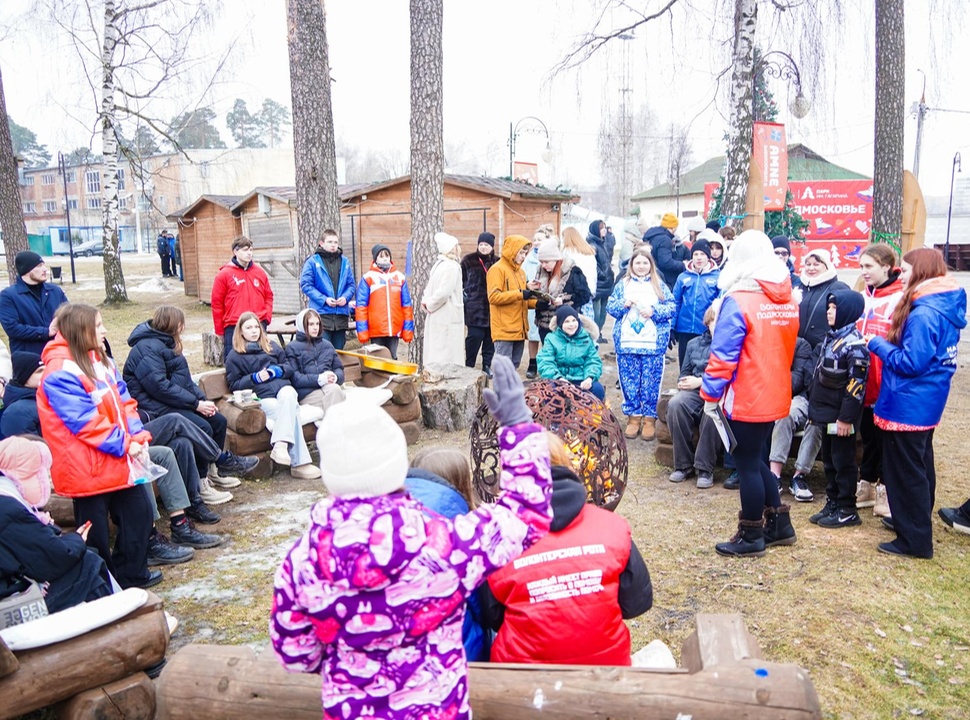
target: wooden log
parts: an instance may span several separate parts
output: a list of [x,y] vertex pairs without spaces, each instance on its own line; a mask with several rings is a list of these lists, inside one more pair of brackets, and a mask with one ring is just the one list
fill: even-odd
[[258,459],[258,463],[256,467],[250,474],[246,476],[248,479],[256,481],[267,478],[273,475],[274,471],[274,465],[270,457],[269,451],[262,452],[252,454]]
[[220,413],[226,417],[228,429],[242,435],[255,435],[266,427],[266,417],[264,411],[259,407],[241,408],[225,399],[219,399],[216,403]]
[[231,394],[226,378],[225,370],[218,370],[204,373],[199,377],[198,384],[203,393],[208,400],[216,401],[225,397]]
[[72,698],[55,706],[54,713],[59,720],[154,720],[156,708],[154,683],[145,673],[140,672],[111,683],[98,686],[80,693]]
[[226,447],[229,451],[239,455],[254,455],[271,450],[271,435],[269,431],[264,428],[260,432],[249,435],[242,435],[231,430],[227,430]]
[[6,720],[67,699],[87,689],[119,680],[158,663],[164,658],[168,643],[168,629],[161,600],[150,592],[146,604],[122,619],[77,637],[49,646],[16,653],[20,666],[18,671],[0,679],[0,720]]
[[9,649],[0,637],[0,677],[4,677],[17,671],[19,667],[19,663],[15,655]]
[[399,426],[404,434],[408,445],[412,445],[419,440],[422,427],[421,422],[416,421],[412,422],[400,423]]
[[[658,671],[642,668],[472,663],[469,667],[470,702],[476,720],[524,720],[539,717],[584,720],[596,718],[718,718],[722,720],[817,720],[821,715],[817,696],[807,673],[797,666],[756,660],[747,660],[690,675],[682,670]],[[320,679],[317,675],[290,674],[269,659],[256,659],[251,648],[189,645],[178,651],[169,661],[157,683],[157,720],[186,720],[203,717],[212,720],[241,720],[256,717],[265,720],[318,720],[321,714]]]
[[657,419],[666,423],[667,421],[667,410],[671,397],[677,392],[673,391],[665,391],[659,396],[657,407]]
[[655,446],[655,459],[658,465],[673,468],[674,464],[673,445],[660,443],[658,441]]
[[344,382],[356,382],[360,380],[362,375],[360,359],[347,356],[338,356],[342,364],[344,373]]
[[695,618],[695,630],[683,643],[681,661],[683,666],[692,672],[711,669],[717,666],[732,665],[743,659],[764,659],[757,640],[748,631],[740,614],[716,614],[698,613]]
[[417,387],[413,376],[398,375],[372,370],[362,376],[360,381],[356,384],[366,387],[376,387],[385,386],[392,394],[392,402],[399,405],[408,405],[417,395]]
[[211,332],[203,332],[202,336],[203,350],[203,362],[208,365],[213,366],[223,366],[224,362],[224,352],[223,337]]
[[404,405],[400,405],[389,402],[385,403],[382,407],[395,422],[399,424],[416,421],[420,419],[422,415],[421,401],[416,395],[410,404]]
[[655,426],[656,438],[655,436],[656,442],[666,444],[672,444],[672,437],[670,429],[666,422],[658,419]]
[[52,493],[49,501],[44,509],[50,514],[54,522],[59,526],[63,528],[71,528],[75,526],[75,519],[73,499],[57,495]]

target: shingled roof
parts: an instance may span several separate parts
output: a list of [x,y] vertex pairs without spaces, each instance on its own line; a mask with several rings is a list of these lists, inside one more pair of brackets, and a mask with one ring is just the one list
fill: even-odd
[[205,201],[215,204],[227,209],[231,209],[243,196],[237,195],[228,195],[206,194],[201,196],[191,204],[166,216],[173,219],[184,217],[189,214],[201,203]]
[[[548,200],[563,202],[578,202],[581,198],[571,192],[559,191],[501,178],[493,178],[476,176],[444,174],[444,184],[476,190],[509,199],[516,195],[525,199]],[[361,186],[348,186],[340,190],[340,199],[345,202],[356,198],[361,195],[375,192],[410,180],[410,175],[405,175],[397,178]]]

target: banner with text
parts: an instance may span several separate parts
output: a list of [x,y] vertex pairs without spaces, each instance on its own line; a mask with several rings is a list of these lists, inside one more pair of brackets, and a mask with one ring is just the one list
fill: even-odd
[[753,146],[754,157],[762,172],[765,211],[778,211],[784,208],[788,185],[788,164],[785,125],[773,123],[754,123]]

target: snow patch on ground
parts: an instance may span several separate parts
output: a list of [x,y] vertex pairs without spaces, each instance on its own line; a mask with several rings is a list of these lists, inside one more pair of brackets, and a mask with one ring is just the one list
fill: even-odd
[[153,277],[129,289],[134,291],[150,293],[164,293],[173,292],[176,288],[160,277]]

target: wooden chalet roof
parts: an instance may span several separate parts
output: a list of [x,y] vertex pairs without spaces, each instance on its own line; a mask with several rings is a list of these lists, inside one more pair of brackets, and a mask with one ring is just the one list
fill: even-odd
[[197,199],[193,203],[166,216],[169,219],[175,219],[184,217],[192,212],[200,204],[205,201],[215,204],[230,210],[243,197],[239,195],[228,195],[204,194]]
[[[552,200],[562,202],[578,202],[581,198],[571,192],[566,192],[535,186],[525,183],[498,178],[463,175],[444,174],[444,184],[471,189],[508,199],[519,198],[523,199]],[[371,184],[341,187],[340,199],[345,202],[355,199],[361,195],[371,193],[410,181],[410,174],[396,178]]]

